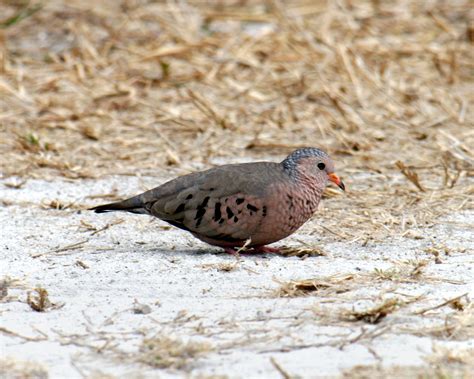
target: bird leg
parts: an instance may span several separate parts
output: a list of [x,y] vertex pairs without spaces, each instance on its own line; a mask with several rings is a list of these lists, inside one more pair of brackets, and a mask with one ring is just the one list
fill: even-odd
[[236,257],[240,256],[239,255],[239,254],[235,249],[231,248],[224,248],[225,253],[232,255]]
[[224,252],[228,254],[232,255],[237,258],[240,258],[241,255],[250,255],[254,253],[255,253],[254,249],[248,249],[242,250],[241,248],[236,250],[237,249],[231,248],[224,248]]
[[253,252],[256,253],[281,253],[280,249],[278,248],[266,246],[257,246],[253,248]]
[[277,254],[281,253],[281,249],[267,246],[257,246],[246,250],[240,251],[236,250],[233,248],[224,248],[225,253],[238,257],[241,255],[254,254],[276,253]]

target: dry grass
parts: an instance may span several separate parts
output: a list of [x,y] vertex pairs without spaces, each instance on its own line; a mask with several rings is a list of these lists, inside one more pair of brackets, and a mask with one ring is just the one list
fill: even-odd
[[347,196],[326,192],[338,198],[327,202],[318,217],[323,217],[327,228],[344,240],[383,238],[389,235],[408,235],[412,229],[436,222],[437,217],[472,207],[474,155],[472,69],[472,11],[467,0],[451,2],[355,1],[227,1],[151,2],[147,1],[95,2],[51,0],[38,7],[36,2],[3,1],[0,7],[2,27],[0,34],[0,167],[3,177],[75,178],[98,177],[109,174],[133,175],[137,172],[172,176],[211,165],[217,157],[233,162],[241,157],[278,159],[296,147],[310,145],[325,148],[332,154],[349,189]]
[[178,339],[165,336],[157,336],[153,338],[147,338],[143,340],[139,353],[135,356],[137,361],[158,368],[172,368],[181,369],[189,365],[199,357],[208,353],[211,349],[210,345],[206,343],[191,341],[184,342],[184,341]]
[[369,276],[376,280],[388,280],[396,282],[406,282],[406,283],[419,281],[422,275],[425,282],[430,279],[436,280],[436,279],[425,277],[423,275],[423,270],[428,264],[428,260],[415,261],[406,261],[398,262],[390,268],[384,270],[376,268],[373,273]]
[[356,366],[353,368],[344,372],[343,378],[358,379],[365,379],[369,378],[374,379],[397,378],[418,378],[423,379],[427,378],[442,379],[449,379],[453,378],[466,379],[470,379],[470,369],[454,365],[450,365],[447,367],[430,367],[408,366],[399,366],[385,367],[382,365],[375,365],[373,366]]
[[401,332],[408,332],[417,335],[434,337],[438,339],[459,340],[470,340],[474,338],[474,304],[472,301],[468,301],[467,305],[463,305],[463,309],[454,312],[441,314],[438,315],[438,321],[433,326],[424,328],[410,327],[402,328]]
[[8,276],[4,276],[0,281],[0,302],[8,302],[14,300],[16,300],[16,296],[11,296],[9,295],[9,291],[13,289],[23,289],[27,287],[26,283],[23,280],[15,278],[12,278]]
[[22,378],[46,379],[49,377],[48,372],[44,367],[39,364],[35,362],[27,362],[15,360],[14,359],[2,358],[0,361],[0,377],[7,379],[24,379]]
[[350,321],[363,321],[367,323],[374,324],[378,323],[389,314],[394,312],[401,304],[400,300],[396,298],[392,298],[384,301],[382,303],[369,308],[362,311],[358,311],[352,310],[344,313],[343,318],[344,318]]
[[226,263],[206,264],[200,265],[201,269],[207,270],[214,269],[221,272],[231,272],[239,269],[239,261],[236,261],[231,263],[225,262]]
[[34,292],[28,292],[27,297],[27,303],[34,311],[41,312],[45,311],[52,306],[52,305],[49,299],[48,291],[43,288],[39,287],[34,289]]
[[49,298],[49,295],[47,290],[41,287],[37,287],[32,291],[28,291],[27,294],[26,302],[30,307],[33,310],[37,312],[45,312],[49,310],[52,310],[60,308],[64,306],[64,304],[60,304],[52,303]]
[[284,246],[280,248],[280,252],[279,255],[289,257],[299,257],[304,259],[305,258],[312,256],[325,256],[326,254],[322,249],[314,247],[294,247]]
[[280,284],[280,288],[276,289],[275,295],[278,297],[293,297],[306,296],[312,294],[320,296],[331,294],[335,294],[350,291],[350,287],[346,283],[354,279],[354,275],[338,275],[330,277],[317,279],[294,280]]
[[344,378],[353,378],[358,379],[369,378],[380,379],[389,377],[392,378],[434,378],[438,379],[457,378],[471,378],[474,367],[471,358],[474,350],[468,348],[456,349],[451,349],[439,348],[435,346],[432,356],[428,359],[429,367],[404,366],[406,367],[377,365],[371,366],[357,366],[344,372]]

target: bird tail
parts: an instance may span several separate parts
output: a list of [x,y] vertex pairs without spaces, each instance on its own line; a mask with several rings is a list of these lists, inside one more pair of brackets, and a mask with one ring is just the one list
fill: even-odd
[[97,206],[89,209],[97,213],[102,213],[114,211],[125,211],[133,213],[144,214],[149,214],[145,207],[145,203],[142,201],[141,196],[136,196],[131,198],[121,201]]

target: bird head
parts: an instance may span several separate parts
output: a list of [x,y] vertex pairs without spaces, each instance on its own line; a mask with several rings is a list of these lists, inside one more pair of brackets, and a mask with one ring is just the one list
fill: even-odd
[[332,182],[345,192],[345,185],[335,173],[334,164],[332,160],[326,152],[316,148],[302,148],[304,149],[299,149],[290,154],[282,163],[284,169],[293,177],[308,180],[315,183],[324,183],[325,186],[328,181]]

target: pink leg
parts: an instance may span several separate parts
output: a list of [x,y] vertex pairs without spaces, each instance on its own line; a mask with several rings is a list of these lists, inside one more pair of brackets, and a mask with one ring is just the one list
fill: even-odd
[[255,253],[254,249],[243,250],[239,252],[239,250],[234,248],[224,248],[225,253],[232,255],[238,258],[242,255],[250,255]]
[[232,248],[224,248],[225,253],[235,256],[238,256],[238,254],[236,250]]
[[237,257],[241,255],[261,254],[270,253],[274,253],[278,254],[282,252],[279,250],[281,249],[272,247],[264,246],[257,246],[247,250],[243,250],[239,254],[236,249],[232,248],[224,248],[225,253],[232,255]]
[[257,246],[253,248],[253,251],[256,253],[281,253],[280,249],[278,248],[271,247],[265,246]]

